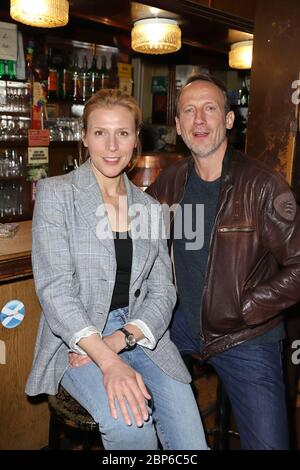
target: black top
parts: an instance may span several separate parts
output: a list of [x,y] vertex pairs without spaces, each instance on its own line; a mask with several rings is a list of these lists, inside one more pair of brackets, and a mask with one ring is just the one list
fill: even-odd
[[115,282],[113,294],[110,307],[110,311],[120,308],[128,306],[129,302],[129,289],[131,273],[132,259],[132,240],[130,236],[130,232],[113,232],[117,267],[116,277]]

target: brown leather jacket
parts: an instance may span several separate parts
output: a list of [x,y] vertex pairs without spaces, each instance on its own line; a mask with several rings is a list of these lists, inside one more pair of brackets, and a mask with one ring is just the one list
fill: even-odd
[[[202,355],[203,359],[269,331],[281,321],[280,311],[300,301],[300,213],[291,190],[280,175],[271,171],[258,161],[250,158],[228,146],[223,162],[220,193],[214,228],[212,232],[206,279],[203,294],[201,314],[201,327],[205,346]],[[190,157],[182,160],[165,170],[149,188],[147,192],[162,203],[170,205],[180,202],[183,197],[187,180],[194,160]]]

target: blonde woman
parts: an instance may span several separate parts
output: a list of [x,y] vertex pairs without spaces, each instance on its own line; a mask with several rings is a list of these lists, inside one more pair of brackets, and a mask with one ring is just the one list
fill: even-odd
[[83,143],[89,154],[88,160],[77,169],[66,175],[43,180],[38,185],[33,221],[33,266],[36,289],[42,308],[42,312],[33,365],[26,390],[29,395],[44,393],[56,394],[60,383],[79,402],[85,407],[98,424],[105,449],[157,449],[159,440],[163,449],[206,449],[207,447],[197,406],[189,384],[190,376],[175,345],[170,340],[168,328],[176,298],[172,278],[170,261],[162,231],[162,218],[159,204],[132,184],[126,176],[125,169],[133,157],[141,124],[141,112],[133,98],[120,91],[107,89],[98,92],[86,103],[83,119]]

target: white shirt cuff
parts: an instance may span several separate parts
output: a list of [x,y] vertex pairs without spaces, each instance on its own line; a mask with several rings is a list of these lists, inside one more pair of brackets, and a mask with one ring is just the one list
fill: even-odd
[[155,338],[154,337],[151,331],[147,325],[141,320],[137,319],[126,323],[125,328],[127,324],[131,324],[136,326],[140,329],[144,336],[144,338],[136,342],[140,345],[147,348],[151,350],[155,348],[156,344]]
[[93,334],[98,333],[102,339],[102,334],[93,326],[88,326],[79,331],[79,332],[75,333],[71,339],[70,344],[70,348],[71,352],[74,352],[81,355],[86,355],[86,352],[81,348],[77,344],[81,339],[89,336]]

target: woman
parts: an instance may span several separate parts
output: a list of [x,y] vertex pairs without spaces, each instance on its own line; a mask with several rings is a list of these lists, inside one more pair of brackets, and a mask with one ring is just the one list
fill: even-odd
[[[141,113],[134,99],[119,90],[100,90],[85,105],[83,120],[83,143],[90,157],[82,166],[67,175],[45,179],[38,184],[33,221],[33,251],[32,256],[36,290],[43,310],[38,335],[33,366],[25,391],[30,395],[43,393],[56,394],[60,383],[79,402],[85,407],[99,425],[105,449],[158,449],[157,434],[164,449],[207,449],[199,413],[189,383],[190,377],[174,344],[170,341],[168,327],[176,298],[166,244],[162,232],[162,218],[159,204],[129,182],[124,170],[129,165],[136,147],[141,123]],[[83,361],[72,359],[74,367],[67,363],[69,350],[86,356]]]

